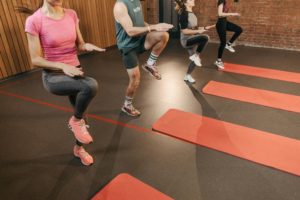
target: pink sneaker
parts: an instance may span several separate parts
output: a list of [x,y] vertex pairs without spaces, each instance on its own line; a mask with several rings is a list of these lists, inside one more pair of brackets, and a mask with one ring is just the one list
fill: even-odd
[[79,146],[75,145],[73,149],[74,156],[75,156],[81,159],[82,164],[87,166],[92,165],[94,161],[93,162],[93,157],[87,152],[85,150],[82,146]]
[[74,116],[72,116],[70,120],[68,125],[71,130],[73,133],[76,139],[80,142],[84,144],[88,144],[92,142],[93,142],[93,140],[87,129],[88,127],[88,125],[86,125],[84,120],[82,119],[78,121],[77,119],[76,121]]

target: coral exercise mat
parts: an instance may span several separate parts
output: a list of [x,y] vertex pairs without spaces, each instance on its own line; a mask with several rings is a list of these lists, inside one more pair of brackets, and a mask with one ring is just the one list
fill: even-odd
[[300,113],[300,96],[293,95],[275,92],[266,90],[258,89],[235,85],[227,83],[223,83],[214,81],[210,81],[203,89],[203,93],[231,99],[245,102],[274,108],[288,111]]
[[178,110],[171,109],[160,118],[153,126],[153,130],[191,143],[203,146],[229,154],[235,156],[277,169],[296,175],[300,176],[300,141],[258,130],[230,123],[202,116]]
[[90,200],[173,200],[173,199],[160,192],[137,179],[127,174],[120,174],[115,178],[98,193]]
[[223,70],[222,71],[252,76],[277,80],[291,82],[296,83],[300,83],[300,73],[284,71],[271,69],[242,65],[227,63],[225,63],[225,69]]

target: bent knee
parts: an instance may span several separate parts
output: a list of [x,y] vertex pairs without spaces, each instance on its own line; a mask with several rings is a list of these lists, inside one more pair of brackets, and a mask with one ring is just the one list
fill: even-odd
[[167,32],[161,32],[160,35],[160,40],[167,42],[169,39],[169,33]]
[[203,38],[206,43],[210,40],[210,37],[208,35],[204,35],[204,37]]
[[89,78],[89,79],[86,84],[84,89],[86,93],[90,95],[91,96],[95,96],[97,94],[99,87],[98,83],[95,79]]
[[240,33],[244,32],[242,31],[244,30],[240,27],[237,32]]

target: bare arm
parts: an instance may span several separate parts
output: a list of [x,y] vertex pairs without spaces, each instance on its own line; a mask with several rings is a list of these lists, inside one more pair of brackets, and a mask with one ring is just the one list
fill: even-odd
[[149,33],[149,26],[143,27],[133,27],[133,23],[129,15],[128,16],[128,12],[127,8],[124,3],[120,2],[117,2],[114,7],[114,11],[113,9],[115,19],[117,22],[121,24],[121,25],[129,36],[132,37],[142,35],[147,33],[148,31]]
[[32,35],[28,33],[27,32],[28,43],[31,60],[34,66],[38,67],[51,69],[58,70],[62,70],[63,67],[58,63],[45,60],[42,55],[42,50],[39,37],[37,36]]
[[202,34],[203,33],[209,30],[210,30],[210,29],[215,27],[215,25],[210,25],[212,26],[198,27],[199,28],[195,30],[191,29],[185,29],[181,30],[183,34],[188,35]]
[[186,35],[190,35],[201,34],[202,33],[206,31],[201,29],[192,30],[194,29],[190,29],[186,28],[188,29],[182,29],[181,32]]
[[79,25],[77,22],[76,27],[76,32],[77,38],[76,42],[77,44],[77,48],[82,51],[85,51],[84,46],[85,42],[83,38],[82,34],[79,27]]
[[238,13],[224,13],[223,10],[224,4],[223,3],[219,5],[218,8],[218,16],[220,17],[235,16],[240,16],[240,14]]
[[28,42],[30,57],[32,62],[34,66],[43,68],[47,69],[56,70],[61,70],[66,74],[72,77],[75,76],[82,76],[83,74],[84,73],[80,69],[73,66],[58,62],[54,62],[48,61],[42,57],[42,50],[40,42],[40,38],[37,36],[32,35],[28,33],[27,34]]
[[85,43],[84,39],[83,38],[82,34],[80,30],[79,24],[77,24],[76,27],[77,40],[76,43],[77,41],[77,46],[80,51],[95,51],[93,50],[101,52],[107,51],[106,50],[89,43]]

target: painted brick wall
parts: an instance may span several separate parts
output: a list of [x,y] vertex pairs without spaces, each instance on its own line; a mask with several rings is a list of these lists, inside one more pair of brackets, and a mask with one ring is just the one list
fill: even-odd
[[[239,3],[233,3],[233,0],[228,0],[231,4],[231,12],[238,12],[242,15],[240,18],[230,17],[229,20],[240,25],[244,30],[244,32],[237,43],[253,46],[260,46],[278,48],[287,49],[300,50],[300,0],[239,0]],[[216,0],[196,0],[196,6],[194,11],[198,17],[200,26],[214,24],[217,19],[217,13]],[[212,41],[217,41],[218,39],[215,30],[210,33]],[[157,19],[157,10],[150,17]],[[149,4],[157,4],[156,0],[149,0]],[[157,5],[154,7],[158,9]],[[153,8],[150,13],[154,11]]]

